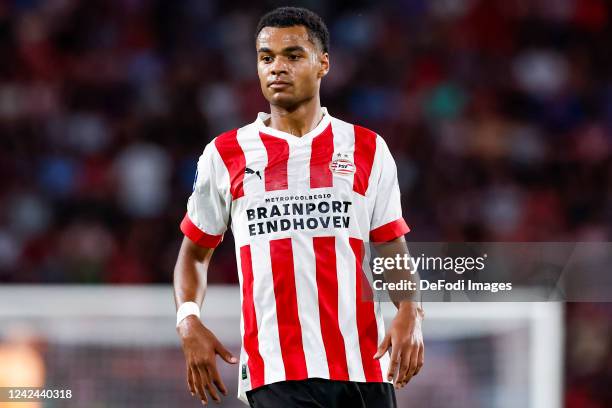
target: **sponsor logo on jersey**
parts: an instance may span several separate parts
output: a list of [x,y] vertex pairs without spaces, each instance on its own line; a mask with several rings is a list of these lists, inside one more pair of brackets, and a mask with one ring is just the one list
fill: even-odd
[[[350,218],[352,202],[344,200],[327,200],[313,201],[313,195],[299,196],[276,197],[289,199],[294,202],[273,204],[266,198],[266,205],[246,209],[246,215],[248,223],[249,236],[253,236],[291,230],[312,230],[332,228],[337,229],[343,228],[348,229],[350,225]],[[327,198],[332,195],[314,195],[314,196]]]
[[247,167],[245,169],[245,174],[253,174],[257,175],[260,180],[263,178],[261,176],[259,170],[253,170]]

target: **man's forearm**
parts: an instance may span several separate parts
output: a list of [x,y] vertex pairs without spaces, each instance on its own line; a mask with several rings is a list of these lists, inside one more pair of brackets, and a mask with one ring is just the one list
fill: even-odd
[[[385,269],[381,277],[385,282],[398,284],[400,283],[411,282],[413,289],[393,290],[388,290],[389,298],[399,310],[403,308],[414,309],[420,309],[419,289],[418,280],[419,282],[418,272],[413,269],[413,264],[411,263],[406,267],[397,267],[394,262],[394,267],[390,269]],[[405,257],[409,258],[410,256],[404,236],[388,242],[375,244],[374,247],[377,257],[394,259],[399,256],[401,260]],[[381,263],[386,265],[386,262]]]
[[201,307],[207,285],[207,271],[210,259],[212,255],[213,249],[198,247],[185,237],[181,246],[174,270],[173,282],[175,302],[177,309],[182,303],[190,301],[195,302]]

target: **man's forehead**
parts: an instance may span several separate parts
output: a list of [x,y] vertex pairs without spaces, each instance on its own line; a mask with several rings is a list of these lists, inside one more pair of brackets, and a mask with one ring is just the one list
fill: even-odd
[[260,32],[257,38],[257,47],[258,49],[263,47],[272,49],[277,48],[281,49],[291,46],[299,45],[305,47],[312,47],[313,45],[310,39],[307,29],[303,26],[293,26],[289,27],[264,27]]

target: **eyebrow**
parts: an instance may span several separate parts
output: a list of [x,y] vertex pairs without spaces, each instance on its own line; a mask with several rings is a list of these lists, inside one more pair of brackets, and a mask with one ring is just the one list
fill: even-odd
[[[281,53],[288,53],[296,51],[306,52],[305,48],[301,46],[290,46],[281,50]],[[267,47],[262,47],[258,49],[258,52],[268,53],[272,53],[271,49]]]

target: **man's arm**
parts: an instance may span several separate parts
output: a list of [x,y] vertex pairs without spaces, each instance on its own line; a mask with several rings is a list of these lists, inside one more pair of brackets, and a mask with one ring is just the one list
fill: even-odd
[[[220,377],[216,364],[216,354],[220,355],[226,362],[234,364],[238,361],[221,343],[210,330],[206,328],[198,317],[190,314],[179,323],[177,329],[181,342],[187,365],[187,379],[190,391],[193,396],[197,392],[205,405],[208,401],[205,389],[214,401],[221,402],[213,383],[222,394],[227,395],[227,390]],[[193,301],[201,307],[207,286],[207,270],[214,248],[207,248],[198,246],[189,239],[184,237],[178,256],[174,271],[174,296],[177,309],[185,302]]]
[[[424,363],[424,346],[421,323],[424,317],[424,313],[418,299],[418,290],[389,293],[398,311],[385,337],[379,346],[374,358],[380,359],[387,351],[391,347],[390,363],[387,375],[389,380],[395,378],[395,388],[400,388],[406,385],[413,376],[417,375]],[[408,249],[404,237],[402,236],[391,241],[376,245],[377,255],[385,257],[409,256]],[[418,289],[418,280],[417,275],[405,269],[396,269],[385,272],[385,281],[397,282],[404,280],[410,280],[416,283]]]

